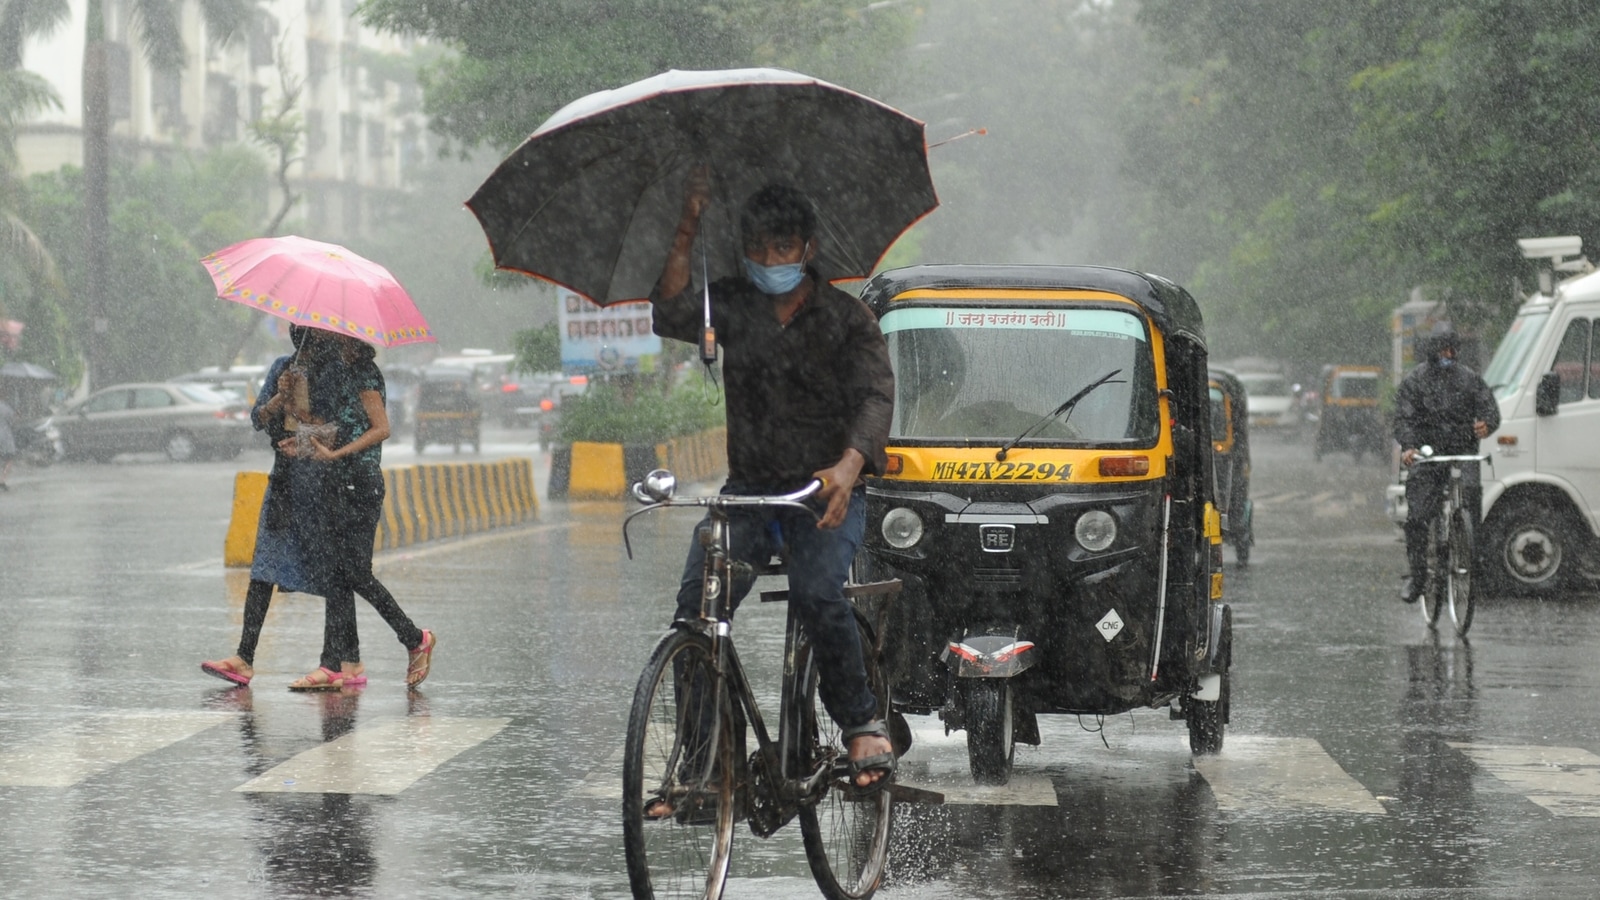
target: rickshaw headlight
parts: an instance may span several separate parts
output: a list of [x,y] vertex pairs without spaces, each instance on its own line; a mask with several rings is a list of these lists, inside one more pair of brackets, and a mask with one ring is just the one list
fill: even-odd
[[1085,513],[1078,518],[1074,531],[1076,540],[1086,550],[1093,552],[1100,552],[1110,547],[1116,538],[1116,521],[1109,513],[1099,510],[1092,510]]
[[898,549],[906,549],[915,545],[923,537],[924,527],[921,518],[911,509],[900,507],[889,511],[882,520],[881,529],[884,538],[891,547]]

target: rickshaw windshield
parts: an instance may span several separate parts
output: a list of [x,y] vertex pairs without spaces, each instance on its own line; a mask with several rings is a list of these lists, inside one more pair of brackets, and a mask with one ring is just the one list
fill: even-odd
[[1158,436],[1159,422],[1153,363],[1144,322],[1134,314],[1113,309],[1030,307],[940,307],[893,308],[880,319],[895,372],[897,396],[891,430],[892,442],[998,444],[1012,440],[1083,387],[1120,368],[1122,374],[1085,396],[1070,412],[1042,427],[1024,443],[1151,445]]

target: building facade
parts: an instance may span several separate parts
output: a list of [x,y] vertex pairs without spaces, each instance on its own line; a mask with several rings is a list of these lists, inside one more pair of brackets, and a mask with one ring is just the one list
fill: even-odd
[[[142,57],[130,0],[104,0],[110,53],[113,155],[144,160],[183,150],[194,152],[231,144],[255,145],[274,172],[278,163],[276,150],[251,138],[250,123],[271,119],[297,91],[290,113],[301,135],[288,176],[301,201],[288,220],[303,223],[305,232],[335,241],[357,235],[384,216],[387,201],[404,188],[429,151],[414,64],[419,40],[377,32],[362,25],[355,15],[357,0],[260,0],[254,25],[225,45],[210,40],[196,2],[182,3],[182,28],[188,63],[179,73],[154,71]],[[24,175],[82,165],[83,65],[87,0],[71,0],[72,20],[50,37],[30,41],[22,66],[47,78],[61,97],[63,108],[42,114],[19,130],[17,150]],[[268,221],[283,199],[275,184],[270,196],[260,198],[262,221]]]

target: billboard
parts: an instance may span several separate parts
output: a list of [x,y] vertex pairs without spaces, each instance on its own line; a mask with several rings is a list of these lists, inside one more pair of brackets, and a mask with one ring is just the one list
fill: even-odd
[[563,371],[569,374],[630,373],[653,368],[653,357],[661,353],[661,339],[651,330],[651,308],[648,302],[623,303],[600,307],[571,291],[560,289],[558,295],[560,346]]

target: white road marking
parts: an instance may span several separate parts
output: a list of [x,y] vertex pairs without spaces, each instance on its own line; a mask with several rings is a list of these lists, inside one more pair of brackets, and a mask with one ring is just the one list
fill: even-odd
[[1288,810],[1315,808],[1369,815],[1386,815],[1386,809],[1372,794],[1343,770],[1313,738],[1289,738],[1228,734],[1221,755],[1195,757],[1192,762],[1211,787],[1220,809],[1245,812],[1265,809]]
[[1600,817],[1600,756],[1580,748],[1453,743],[1449,745],[1458,750],[1490,774],[1524,795],[1533,802],[1559,817]]
[[96,715],[45,735],[0,755],[0,786],[51,787],[68,787],[136,758],[183,740],[232,718],[229,714],[192,711],[137,712]]
[[234,790],[238,792],[278,792],[388,795],[399,793],[452,758],[494,736],[509,723],[510,718],[452,718],[420,716],[388,721],[359,729],[293,757]]

